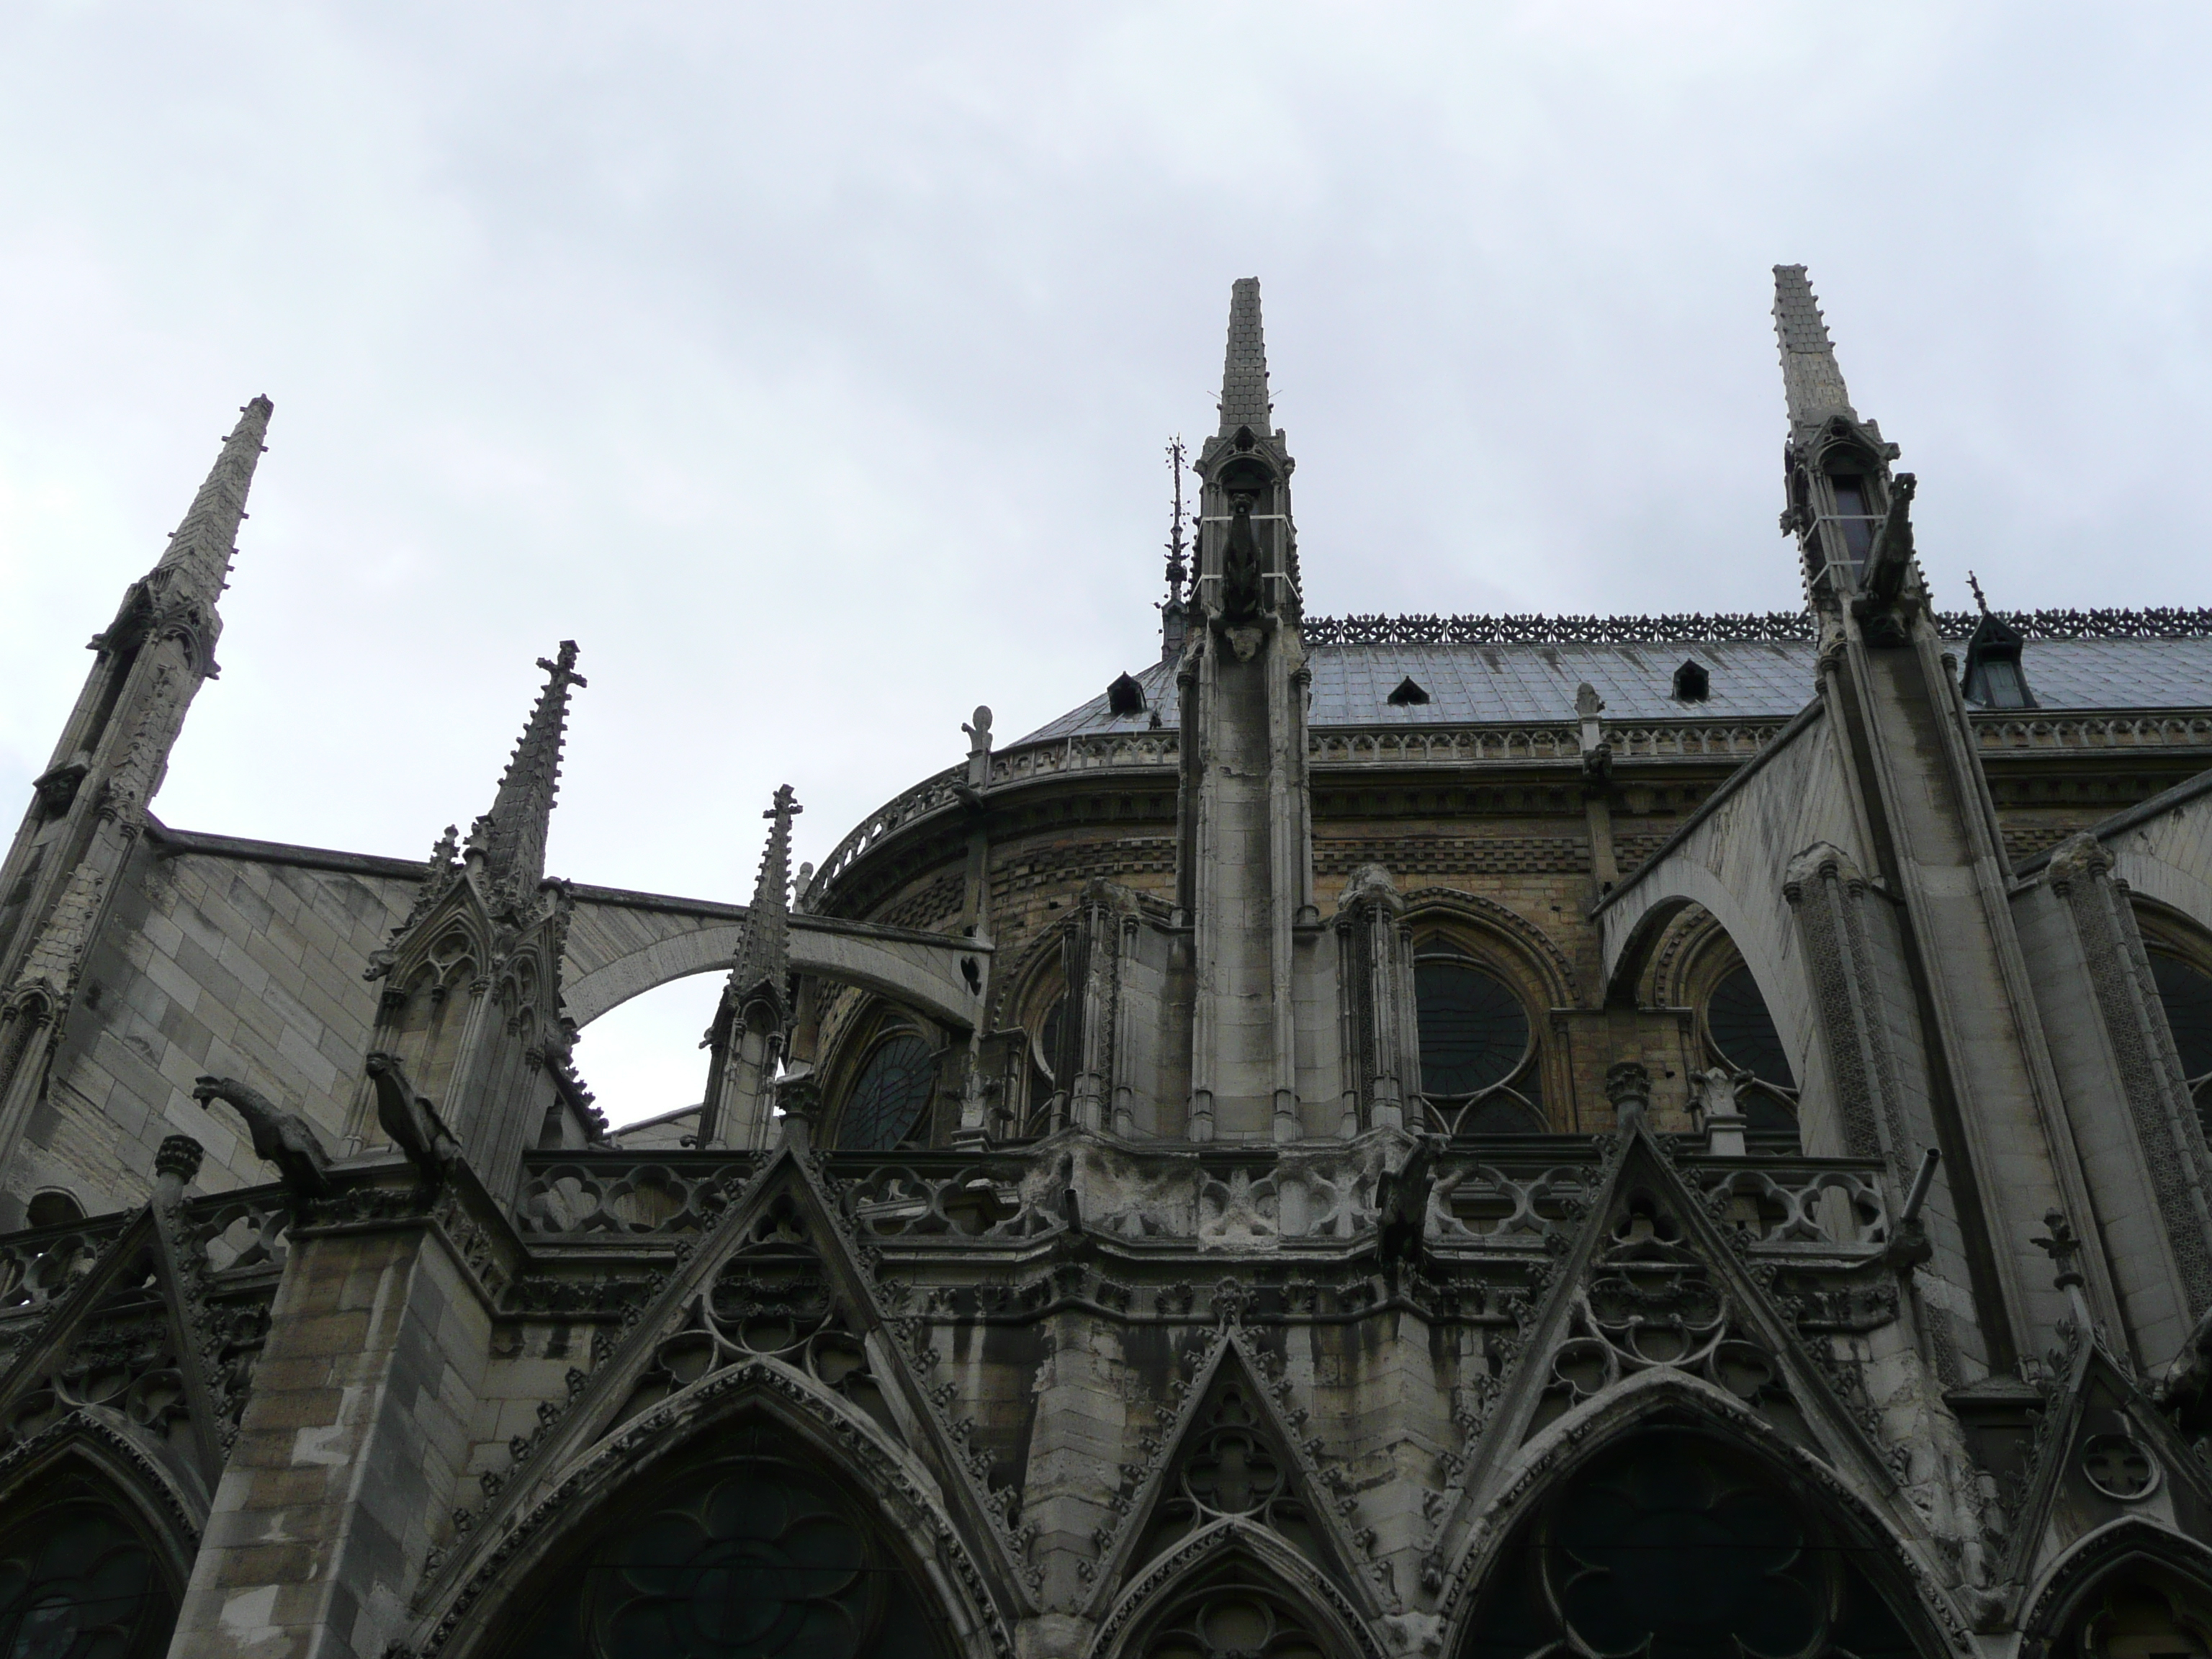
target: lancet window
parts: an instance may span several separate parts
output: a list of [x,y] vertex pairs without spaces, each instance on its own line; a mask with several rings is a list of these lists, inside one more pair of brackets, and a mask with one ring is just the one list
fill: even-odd
[[687,1458],[680,1480],[618,1508],[530,1603],[535,1615],[507,1645],[504,1659],[948,1659],[954,1650],[925,1589],[868,1504],[793,1454],[789,1435],[755,1425],[702,1460]]
[[2212,975],[2193,963],[2162,951],[2150,953],[2151,971],[2197,1114],[2212,1134]]

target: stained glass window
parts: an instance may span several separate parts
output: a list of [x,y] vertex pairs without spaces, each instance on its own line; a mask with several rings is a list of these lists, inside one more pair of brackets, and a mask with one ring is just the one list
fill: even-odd
[[2184,1072],[2200,1115],[2212,1134],[2212,977],[2183,959],[2156,952],[2150,957],[2152,973]]
[[1917,1650],[1864,1573],[1872,1553],[1814,1520],[1796,1496],[1750,1459],[1701,1437],[1681,1431],[1647,1434],[1602,1457],[1566,1485],[1523,1528],[1492,1569],[1486,1595],[1461,1659],[1530,1659],[1564,1652],[1635,1653],[1647,1659],[1703,1659],[1724,1653],[1772,1659],[1849,1652],[1856,1659],[1913,1659]]
[[761,1428],[749,1431],[723,1456],[696,1468],[680,1484],[616,1516],[554,1583],[552,1596],[509,1652],[509,1659],[945,1659],[951,1648],[914,1581],[860,1504],[786,1454],[785,1437]]
[[1762,1082],[1784,1089],[1795,1089],[1794,1074],[1766,1002],[1748,968],[1740,965],[1717,982],[1707,1004],[1707,1026],[1723,1056],[1741,1071],[1749,1071]]
[[836,1145],[840,1151],[888,1151],[914,1136],[933,1091],[935,1066],[929,1048],[919,1036],[905,1034],[882,1043],[870,1054],[849,1094],[840,1120]]
[[1469,962],[1431,958],[1416,963],[1415,977],[1423,1091],[1432,1097],[1465,1097],[1507,1080],[1519,1066],[1529,1047],[1529,1025],[1520,1000],[1498,979]]
[[175,1620],[177,1603],[149,1545],[112,1508],[89,1502],[64,1502],[58,1504],[27,1504],[27,1514],[0,1538],[0,1651],[9,1659],[152,1659],[166,1651]]

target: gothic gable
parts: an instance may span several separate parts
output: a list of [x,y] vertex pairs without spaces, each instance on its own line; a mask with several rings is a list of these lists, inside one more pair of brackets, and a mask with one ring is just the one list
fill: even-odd
[[876,1289],[873,1251],[856,1240],[804,1156],[787,1147],[773,1155],[617,1338],[604,1341],[591,1374],[571,1373],[572,1401],[544,1408],[538,1434],[516,1442],[514,1471],[486,1484],[490,1499],[482,1509],[456,1511],[457,1541],[435,1555],[416,1604],[432,1622],[428,1650],[441,1649],[487,1589],[513,1571],[509,1558],[524,1547],[540,1556],[583,1500],[596,1505],[717,1424],[763,1410],[841,1466],[927,1539],[924,1556],[956,1563],[964,1592],[994,1625],[1012,1610],[991,1607],[990,1586],[1030,1586],[1012,1530],[1018,1494],[987,1489],[988,1461],[963,1456],[938,1401],[924,1391]]
[[1217,1333],[1192,1377],[1176,1384],[1177,1407],[1157,1452],[1120,1508],[1120,1524],[1102,1539],[1092,1607],[1099,1611],[1173,1559],[1194,1559],[1231,1541],[1263,1535],[1357,1598],[1364,1617],[1381,1610],[1353,1564],[1359,1559],[1343,1528],[1353,1500],[1332,1496],[1314,1458],[1315,1442],[1302,1441],[1284,1410],[1289,1386],[1241,1331]]

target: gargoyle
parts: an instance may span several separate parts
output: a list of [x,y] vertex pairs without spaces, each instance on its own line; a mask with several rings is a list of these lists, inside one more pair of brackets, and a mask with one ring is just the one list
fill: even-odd
[[234,1079],[203,1075],[196,1079],[192,1096],[204,1104],[217,1099],[227,1103],[246,1125],[256,1156],[276,1167],[284,1185],[295,1195],[305,1198],[321,1197],[331,1189],[328,1156],[311,1126],[301,1116],[277,1107],[255,1090]]
[[1438,1143],[1435,1137],[1423,1136],[1418,1139],[1399,1170],[1383,1171],[1376,1190],[1378,1256],[1386,1266],[1419,1260],[1422,1250]]
[[448,1168],[459,1159],[461,1148],[428,1098],[417,1094],[405,1077],[398,1057],[385,1052],[369,1053],[365,1065],[375,1091],[379,1124],[389,1138],[416,1164],[426,1186],[441,1182]]

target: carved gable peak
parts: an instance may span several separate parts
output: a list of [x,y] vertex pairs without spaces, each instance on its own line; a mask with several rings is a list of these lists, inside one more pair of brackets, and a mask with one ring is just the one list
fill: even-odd
[[1334,1582],[1369,1595],[1345,1522],[1356,1510],[1352,1498],[1334,1490],[1318,1464],[1319,1440],[1304,1437],[1305,1413],[1290,1405],[1292,1391],[1278,1360],[1252,1347],[1240,1331],[1219,1334],[1186,1385],[1162,1449],[1133,1492],[1119,1532],[1104,1544],[1096,1581],[1102,1608],[1158,1561],[1202,1533],[1228,1526],[1257,1530],[1273,1537]]

